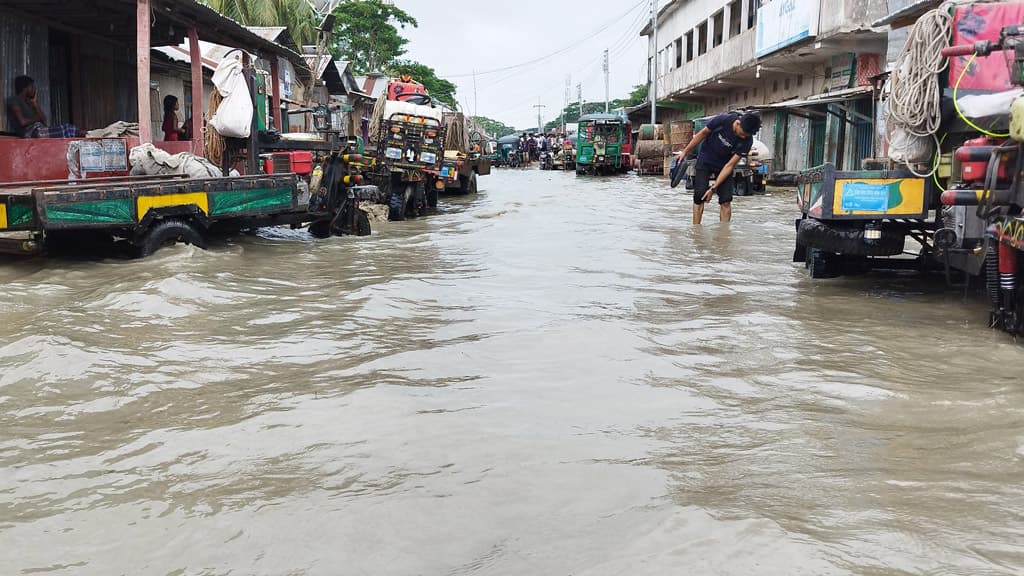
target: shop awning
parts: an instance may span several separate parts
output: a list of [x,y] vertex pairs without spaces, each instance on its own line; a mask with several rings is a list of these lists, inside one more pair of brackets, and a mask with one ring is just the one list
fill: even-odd
[[[857,112],[841,103],[861,98],[870,97],[874,91],[872,86],[862,86],[853,88],[839,90],[802,99],[793,99],[781,102],[750,107],[751,109],[763,111],[767,110],[786,111],[799,116],[812,117],[823,117],[829,114],[839,115],[827,108],[824,111],[812,109],[819,106],[831,105],[844,111],[851,117],[863,122],[872,122],[871,118]],[[847,118],[847,122],[852,122]]]
[[872,27],[878,27],[891,26],[892,29],[897,29],[914,23],[921,16],[926,12],[939,6],[943,0],[916,0],[904,7],[872,23]]
[[769,104],[752,106],[751,109],[762,110],[782,110],[797,109],[834,103],[858,98],[867,96],[871,94],[874,89],[870,86],[860,86],[853,88],[839,90],[817,95],[802,99],[793,99]]

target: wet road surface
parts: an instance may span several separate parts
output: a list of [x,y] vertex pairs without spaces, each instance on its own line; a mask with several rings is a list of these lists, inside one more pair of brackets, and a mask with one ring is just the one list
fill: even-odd
[[377,226],[373,237],[314,241],[298,233],[267,231],[200,250],[176,246],[143,261],[2,261],[3,313],[0,344],[0,574],[300,574],[435,575],[776,574],[943,575],[1024,573],[1024,388],[1018,377],[1024,346],[987,329],[985,305],[913,276],[881,275],[813,282],[791,262],[795,205],[789,194],[736,199],[732,227],[719,226],[714,207],[693,230],[687,197],[650,178],[576,178],[573,174],[503,170],[481,180],[481,195],[444,201],[440,215]]

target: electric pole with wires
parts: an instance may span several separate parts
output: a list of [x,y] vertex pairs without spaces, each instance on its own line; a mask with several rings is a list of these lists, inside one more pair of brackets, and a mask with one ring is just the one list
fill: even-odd
[[543,127],[541,115],[541,109],[547,107],[540,103],[541,100],[539,96],[538,100],[538,104],[533,106],[537,108],[538,118],[538,124],[537,133],[542,135],[543,131]]
[[563,136],[566,132],[565,110],[569,107],[570,102],[571,80],[571,75],[567,74],[565,78],[565,92],[564,105],[561,114],[561,133]]
[[605,106],[604,110],[605,114],[609,114],[609,52],[606,48],[604,51],[603,68],[605,83]]

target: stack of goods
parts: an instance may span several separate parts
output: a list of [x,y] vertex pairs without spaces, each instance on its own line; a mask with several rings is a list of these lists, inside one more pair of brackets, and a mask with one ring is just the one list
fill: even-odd
[[669,147],[666,141],[665,127],[661,124],[644,124],[639,127],[639,136],[636,148],[636,156],[639,161],[639,171],[640,175],[662,173],[669,154]]
[[671,152],[677,152],[683,150],[692,138],[694,133],[694,126],[692,121],[676,121],[671,123],[670,128],[670,137],[669,139]]
[[667,176],[670,172],[673,154],[683,150],[692,138],[694,133],[694,125],[692,121],[674,121],[670,123],[668,133],[669,151],[670,153],[664,164],[664,174]]

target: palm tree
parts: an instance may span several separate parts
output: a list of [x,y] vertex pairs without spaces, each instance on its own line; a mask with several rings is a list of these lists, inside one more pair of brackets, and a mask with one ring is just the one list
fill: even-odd
[[305,0],[200,0],[205,4],[223,15],[233,19],[244,25],[259,26],[284,26],[288,29],[292,37],[299,46],[315,43],[317,38],[315,14],[310,4]]

